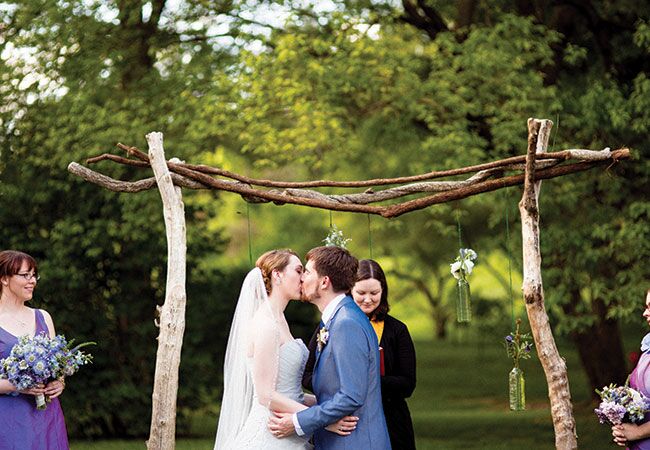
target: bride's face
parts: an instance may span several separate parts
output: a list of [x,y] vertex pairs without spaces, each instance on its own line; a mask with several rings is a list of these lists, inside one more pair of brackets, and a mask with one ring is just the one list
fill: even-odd
[[291,299],[300,299],[301,295],[301,278],[303,271],[303,266],[299,258],[293,255],[292,254],[289,263],[281,273],[280,278],[281,282],[277,287],[281,288],[286,296]]

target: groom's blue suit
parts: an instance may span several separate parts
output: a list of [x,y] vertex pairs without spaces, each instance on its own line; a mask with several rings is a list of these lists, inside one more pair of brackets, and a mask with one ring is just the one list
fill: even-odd
[[[346,296],[337,306],[330,320],[326,325],[330,336],[327,343],[317,355],[311,384],[319,404],[297,413],[297,419],[302,430],[307,434],[313,433],[316,450],[390,450],[391,448],[381,401],[380,367],[377,337],[369,321],[350,296]],[[324,430],[324,427],[348,415],[360,417],[356,428],[349,436],[343,436]]]

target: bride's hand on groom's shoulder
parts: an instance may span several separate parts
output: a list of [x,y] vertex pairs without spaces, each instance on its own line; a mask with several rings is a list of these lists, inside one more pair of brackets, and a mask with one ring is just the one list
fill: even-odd
[[340,435],[345,436],[350,435],[356,428],[357,423],[360,418],[353,416],[346,416],[338,421],[325,427],[326,430]]

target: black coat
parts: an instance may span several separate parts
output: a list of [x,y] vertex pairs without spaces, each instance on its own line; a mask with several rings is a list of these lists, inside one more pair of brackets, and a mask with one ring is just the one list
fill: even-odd
[[[416,382],[416,363],[414,346],[406,325],[402,322],[387,314],[384,321],[384,329],[381,340],[380,345],[384,350],[384,359],[385,375],[381,377],[382,399],[383,407],[391,442],[392,450],[415,450],[414,432],[409,410],[405,399],[411,396],[415,388]],[[311,391],[312,387],[311,381],[315,360],[317,327],[308,346],[310,353],[302,379],[303,387]]]

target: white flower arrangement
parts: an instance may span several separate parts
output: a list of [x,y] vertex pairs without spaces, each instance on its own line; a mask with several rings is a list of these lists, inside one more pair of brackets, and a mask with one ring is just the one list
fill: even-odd
[[477,258],[477,254],[474,250],[470,249],[465,249],[461,248],[459,251],[459,256],[457,256],[455,262],[449,265],[451,269],[451,274],[457,279],[466,279],[466,276],[470,275],[472,271],[475,264],[474,262]]
[[346,249],[347,243],[352,239],[345,238],[342,231],[337,228],[335,224],[332,224],[329,233],[323,241],[326,246],[337,246]]

